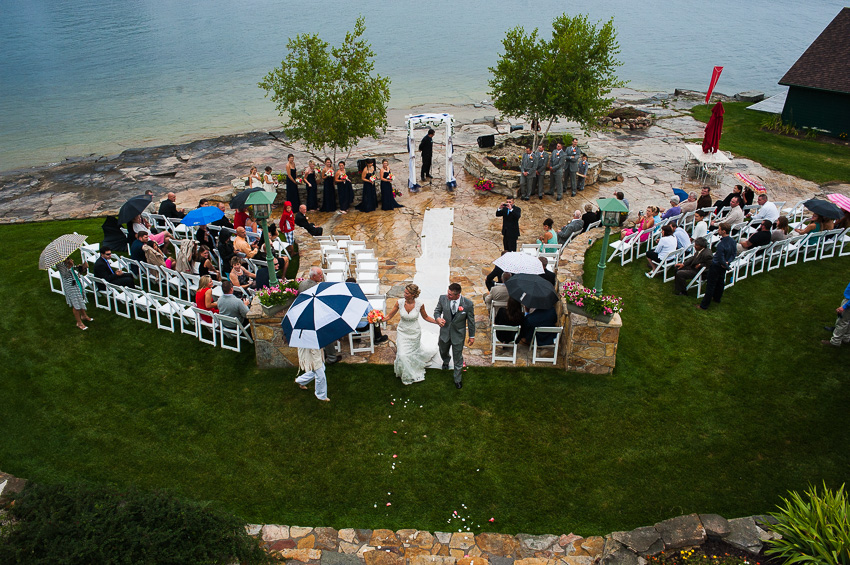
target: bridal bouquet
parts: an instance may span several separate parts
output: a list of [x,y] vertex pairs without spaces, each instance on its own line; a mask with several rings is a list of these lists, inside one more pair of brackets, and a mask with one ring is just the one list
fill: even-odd
[[368,323],[374,325],[378,325],[382,323],[386,320],[385,316],[383,312],[379,310],[372,310],[367,316]]

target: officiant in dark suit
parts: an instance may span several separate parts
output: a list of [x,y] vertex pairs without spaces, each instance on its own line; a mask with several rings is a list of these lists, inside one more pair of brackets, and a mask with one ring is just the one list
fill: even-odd
[[419,149],[422,155],[421,178],[422,181],[433,178],[430,173],[432,163],[433,149],[433,138],[435,134],[435,129],[429,129],[428,133],[424,136],[419,145]]
[[520,234],[518,223],[521,216],[521,208],[513,205],[514,201],[513,198],[509,198],[496,210],[496,217],[502,217],[503,222],[502,226],[503,244],[505,251],[516,251],[517,245],[517,240]]

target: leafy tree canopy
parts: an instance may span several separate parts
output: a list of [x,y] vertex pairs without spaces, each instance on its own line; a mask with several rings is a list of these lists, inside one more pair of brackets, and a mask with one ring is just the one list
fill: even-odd
[[581,123],[584,128],[589,129],[614,100],[608,96],[612,89],[624,85],[616,76],[616,68],[623,64],[615,58],[620,51],[612,18],[605,23],[591,24],[583,14],[572,17],[563,14],[555,19],[550,40],[540,37],[536,28],[528,35],[522,27],[516,27],[508,31],[503,41],[504,50],[495,67],[488,68],[493,75],[489,83],[495,107],[506,116],[547,123],[546,134],[554,121],[560,118]]
[[301,141],[313,152],[331,148],[336,159],[336,150],[350,150],[364,137],[377,138],[387,127],[386,110],[390,95],[390,78],[372,74],[374,67],[374,54],[369,43],[363,37],[365,30],[365,20],[361,15],[340,46],[332,47],[316,34],[303,34],[289,40],[287,46],[288,53],[280,65],[267,74],[259,85],[273,101],[279,114],[284,118],[283,130],[289,139]]

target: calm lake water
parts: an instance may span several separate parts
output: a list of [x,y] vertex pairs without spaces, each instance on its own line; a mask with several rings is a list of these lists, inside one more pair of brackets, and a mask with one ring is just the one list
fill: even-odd
[[745,89],[779,92],[777,81],[843,7],[845,0],[814,0],[806,4],[789,0],[716,0],[712,3],[611,0],[577,3],[549,0],[472,0],[295,2],[288,0],[95,0],[84,1],[0,0],[0,170],[47,163],[90,153],[116,153],[128,147],[180,142],[227,133],[274,127],[278,123],[273,107],[255,84],[284,57],[286,39],[299,33],[318,33],[331,43],[338,43],[359,14],[364,14],[378,72],[391,76],[392,107],[405,107],[424,102],[475,102],[487,98],[488,69],[497,60],[505,30],[514,26],[549,30],[552,19],[564,11],[588,14],[593,21],[615,17],[623,64],[619,74],[631,87],[651,90],[706,89],[714,64],[726,67],[716,90],[731,94]]

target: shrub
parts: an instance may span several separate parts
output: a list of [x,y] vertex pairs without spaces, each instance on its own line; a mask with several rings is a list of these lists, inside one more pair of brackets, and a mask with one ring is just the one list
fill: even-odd
[[158,563],[226,564],[235,563],[268,563],[269,558],[256,539],[246,533],[244,523],[233,515],[213,510],[203,504],[179,499],[164,492],[146,492],[135,489],[121,490],[93,485],[38,485],[30,483],[14,500],[9,510],[10,521],[0,531],[0,563],[28,563],[73,564],[110,563],[121,564]]
[[808,500],[796,492],[791,492],[788,499],[782,498],[784,506],[779,506],[779,512],[772,514],[780,522],[771,528],[782,535],[782,539],[768,541],[771,547],[765,552],[769,555],[778,556],[789,564],[846,565],[850,564],[850,512],[848,512],[848,501],[843,484],[835,493],[824,485],[822,494],[818,493],[816,487],[811,487],[805,494]]

